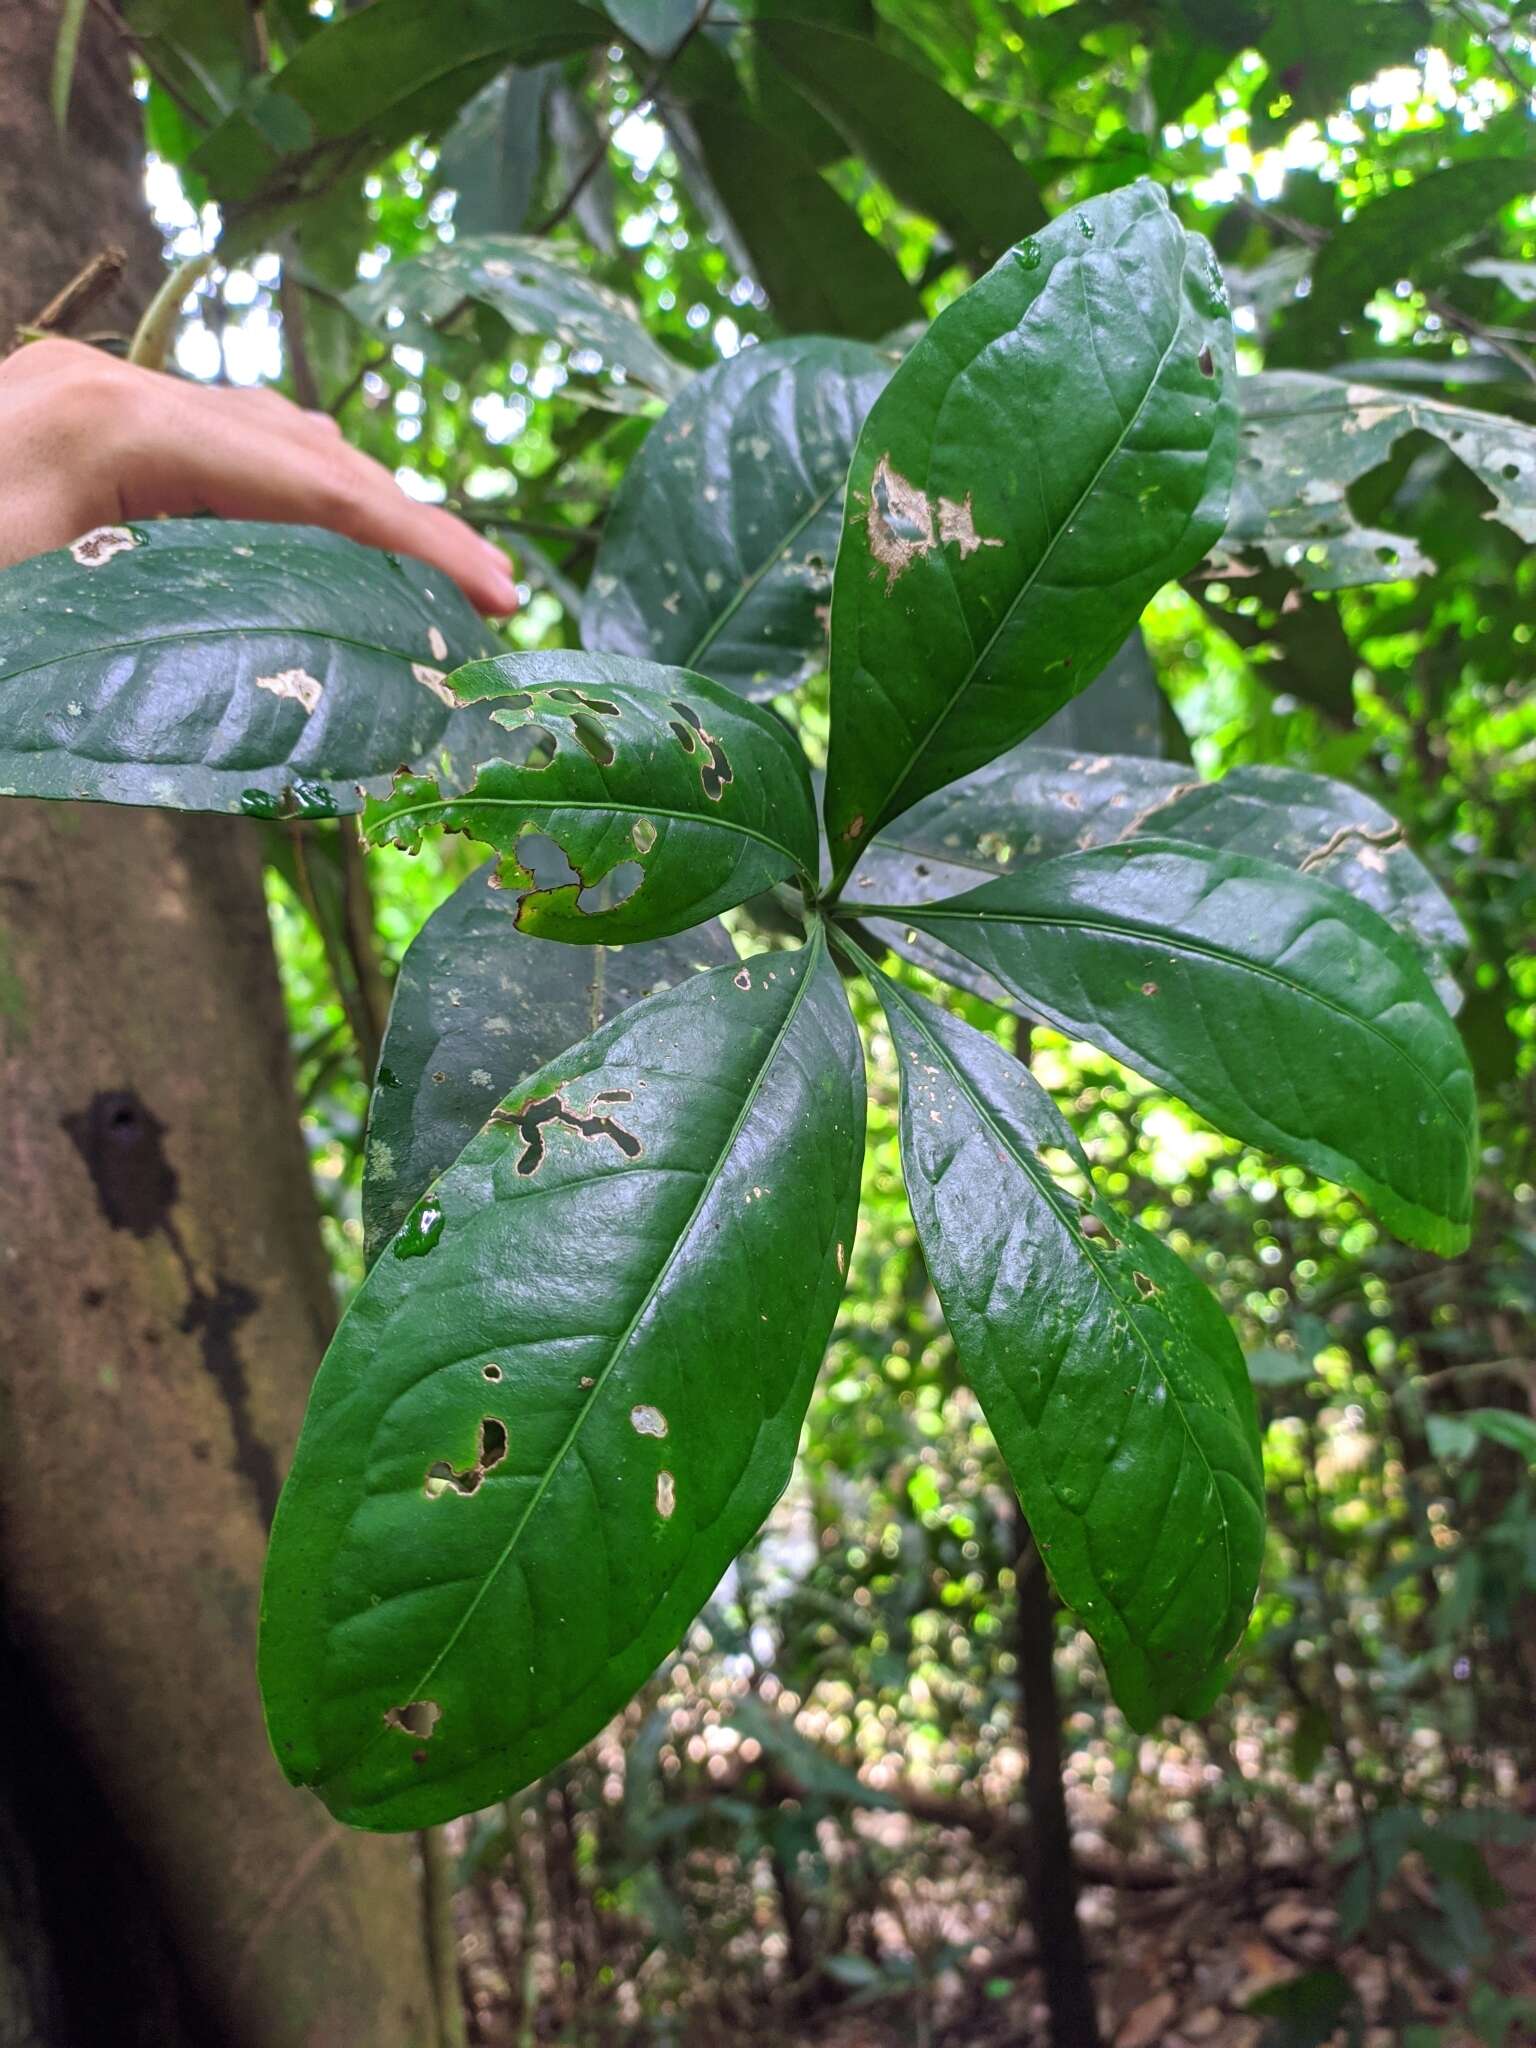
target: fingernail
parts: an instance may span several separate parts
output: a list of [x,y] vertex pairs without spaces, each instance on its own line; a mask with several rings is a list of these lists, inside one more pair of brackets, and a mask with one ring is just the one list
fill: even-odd
[[504,558],[490,579],[493,593],[491,608],[492,615],[502,617],[509,616],[520,608],[516,583]]

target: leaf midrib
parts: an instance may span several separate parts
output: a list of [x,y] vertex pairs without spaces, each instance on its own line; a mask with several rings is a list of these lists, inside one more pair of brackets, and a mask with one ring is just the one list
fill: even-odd
[[[609,1355],[565,1437],[548,1462],[544,1474],[502,1548],[441,1650],[405,1696],[413,1699],[426,1697],[425,1689],[445,1662],[515,1549],[534,1514],[568,1455],[634,1336],[691,1237],[700,1214],[724,1172],[738,1140],[795,1021],[820,964],[823,940],[819,926],[803,948],[804,972],[783,1020],[766,1050],[737,1115],[672,1246],[626,1326],[610,1347]],[[382,1732],[373,1734],[343,1768],[354,1767],[382,1741]]]
[[[939,711],[910,750],[897,780],[891,785],[879,815],[900,816],[900,809],[892,808],[916,764],[987,661],[1000,636],[1009,627],[1020,605],[1025,601],[1107,469],[1120,453],[1157,387],[1183,328],[1182,304],[1176,305],[1172,333],[1136,406],[1077,499],[1060,522],[1046,549]],[[1181,296],[1188,265],[1189,246],[1187,239],[1179,271],[1178,289]],[[852,861],[834,879],[834,888],[852,871]],[[875,834],[869,833],[852,858],[855,863],[863,846]],[[983,351],[978,349],[969,360],[973,363]],[[1074,259],[1080,264],[1085,260],[1079,253]]]
[[[209,640],[238,641],[268,637],[315,640],[365,653],[384,656],[411,666],[413,655],[399,648],[372,643],[322,628],[308,625],[232,625],[225,623],[198,630],[183,630],[136,639],[126,639],[104,646],[72,649],[19,669],[9,669],[0,674],[0,686],[71,662],[140,653],[162,647]],[[67,752],[67,748],[47,750]]]
[[576,810],[658,818],[706,829],[734,833],[753,840],[784,856],[799,872],[808,872],[805,860],[781,841],[736,820],[650,804],[640,801],[599,800],[582,797],[553,798],[549,797],[512,798],[483,795],[471,791],[462,796],[423,801],[390,812],[386,818],[378,821],[380,827],[394,826],[399,819],[412,820],[423,814],[471,805],[512,811],[543,810]]
[[[1451,1103],[1441,1086],[1398,1040],[1383,1031],[1379,1025],[1272,966],[1179,935],[1104,919],[1011,911],[1005,914],[983,910],[959,911],[932,904],[916,907],[863,904],[859,907],[865,916],[876,913],[887,919],[902,919],[920,927],[932,920],[979,924],[1023,924],[1086,931],[1100,931],[1111,937],[1145,942],[1201,958],[1271,981],[1369,1033],[1398,1056],[1438,1099],[1457,1128],[1470,1136],[1472,1127]],[[1029,991],[1034,1000],[1044,1001],[1034,990]]]
[[[1041,1175],[1034,1160],[1019,1149],[1011,1130],[982,1099],[966,1075],[957,1066],[946,1046],[929,1031],[899,985],[881,973],[881,982],[892,992],[985,1126],[996,1131],[1023,1174],[1034,1184],[1063,1227],[1079,1241],[1083,1257],[1112,1303],[1128,1311],[1127,1322],[1155,1377],[1164,1388],[1202,1468],[1206,1471],[1222,1529],[1226,1587],[1224,1611],[1230,1605],[1234,1559],[1231,1526],[1215,1470],[1184,1414],[1184,1404],[1163,1369],[1132,1305],[1120,1294],[1091,1241],[1081,1237],[1076,1218],[1067,1213],[1053,1179]],[[1130,1616],[1101,1584],[1100,1591],[1131,1633]]]

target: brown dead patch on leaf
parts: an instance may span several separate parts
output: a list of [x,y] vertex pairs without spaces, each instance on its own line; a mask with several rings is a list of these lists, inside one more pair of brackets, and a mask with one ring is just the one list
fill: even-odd
[[955,544],[964,559],[984,547],[1002,547],[1002,539],[977,533],[970,492],[962,501],[941,497],[935,502],[892,467],[888,453],[880,457],[871,481],[866,525],[871,552],[877,565],[885,570],[887,593],[914,561],[945,545]]

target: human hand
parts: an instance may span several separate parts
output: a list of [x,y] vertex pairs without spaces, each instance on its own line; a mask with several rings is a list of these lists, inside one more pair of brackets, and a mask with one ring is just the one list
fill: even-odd
[[164,514],[201,514],[323,526],[369,545],[417,557],[444,570],[483,613],[503,617],[517,608],[515,584],[505,555],[454,515],[407,498],[384,467],[349,446],[329,416],[306,411],[272,390],[207,386],[126,364],[79,342],[50,338],[26,345],[0,364],[0,447],[6,452],[6,490],[0,498],[0,568],[68,543],[92,528]]

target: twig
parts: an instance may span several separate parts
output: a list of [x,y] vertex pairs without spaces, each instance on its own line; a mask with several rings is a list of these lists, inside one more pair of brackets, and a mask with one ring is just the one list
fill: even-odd
[[94,10],[113,30],[143,66],[153,80],[199,130],[206,132],[209,125],[205,117],[197,110],[186,96],[152,60],[142,39],[132,31],[109,0],[90,0]]
[[156,370],[164,369],[185,297],[214,267],[215,253],[210,250],[179,264],[164,281],[142,316],[131,341],[127,358],[130,363]]
[[371,1080],[378,1062],[379,1038],[361,992],[349,969],[351,962],[347,950],[321,909],[309,867],[304,825],[294,819],[286,824],[294,858],[294,872],[300,898],[319,936],[329,972],[357,1048],[358,1057],[365,1077]]
[[573,542],[594,547],[601,537],[601,530],[595,527],[567,525],[554,522],[514,517],[495,507],[454,500],[446,507],[466,523],[477,528],[504,530],[526,534],[531,538]]
[[[1476,319],[1439,293],[1420,287],[1426,307],[1445,323],[1470,337],[1480,340],[1502,356],[1532,382],[1536,382],[1536,362],[1523,350],[1502,337],[1501,332]],[[1238,209],[1262,224],[1278,228],[1316,252],[1331,239],[1327,232],[1284,212],[1244,197],[1237,201]]]
[[321,410],[323,402],[308,350],[307,329],[302,288],[284,261],[279,279],[278,298],[295,394],[299,403],[311,411]]
[[51,334],[67,333],[98,301],[112,291],[121,280],[127,261],[126,250],[114,243],[98,252],[53,296],[32,321],[17,327],[14,345]]
[[360,1008],[366,1014],[370,1042],[361,1048],[367,1060],[366,1074],[371,1080],[376,1068],[389,1013],[390,991],[379,957],[373,900],[356,820],[346,817],[339,820],[343,908],[343,938],[357,988]]
[[[611,138],[606,133],[600,135],[598,142],[578,171],[569,189],[554,210],[534,231],[537,236],[549,235],[567,218],[607,158]],[[637,113],[650,103],[672,67],[709,18],[715,0],[703,0],[693,18],[675,45],[658,60],[642,84],[639,96],[633,111]]]

